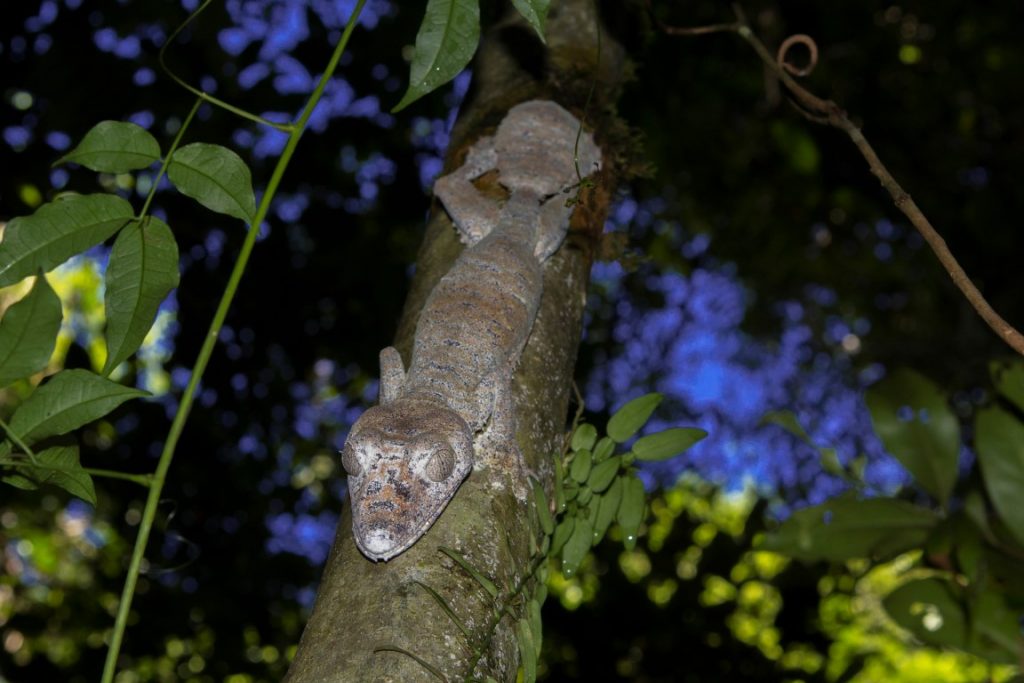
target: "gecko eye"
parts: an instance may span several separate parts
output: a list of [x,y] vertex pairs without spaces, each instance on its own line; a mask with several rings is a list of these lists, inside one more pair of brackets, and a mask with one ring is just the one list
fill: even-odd
[[455,463],[455,456],[453,452],[450,448],[444,447],[434,452],[430,457],[425,467],[425,472],[428,478],[434,482],[441,482],[448,478],[452,473]]
[[355,453],[355,450],[350,442],[346,442],[343,448],[341,458],[343,467],[350,476],[359,476],[362,472],[362,467]]

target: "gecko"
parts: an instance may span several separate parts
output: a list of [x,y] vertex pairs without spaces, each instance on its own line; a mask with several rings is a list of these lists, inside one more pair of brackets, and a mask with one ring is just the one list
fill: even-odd
[[[481,137],[470,148],[463,166],[436,181],[434,189],[466,247],[428,296],[417,324],[408,370],[394,346],[380,352],[380,401],[357,419],[342,449],[341,461],[347,473],[355,543],[367,558],[387,561],[412,546],[434,523],[474,467],[500,467],[525,491],[525,464],[516,441],[511,379],[536,317],[542,292],[543,264],[564,241],[572,208],[564,191],[600,167],[601,153],[588,133],[577,136],[581,122],[558,104],[544,100],[531,100],[512,107],[493,135]],[[493,169],[509,197],[503,203],[479,193],[471,181]],[[487,463],[474,449],[486,430],[488,444],[496,444],[503,457]]]

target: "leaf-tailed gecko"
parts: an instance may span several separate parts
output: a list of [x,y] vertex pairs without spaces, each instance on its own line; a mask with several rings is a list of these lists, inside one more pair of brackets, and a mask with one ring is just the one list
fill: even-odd
[[[542,293],[542,265],[563,242],[572,210],[563,192],[578,180],[574,151],[580,122],[554,101],[530,100],[512,108],[492,136],[483,137],[470,147],[464,166],[437,180],[434,189],[467,246],[428,297],[418,322],[408,372],[393,346],[381,350],[380,404],[366,411],[354,424],[341,454],[347,474],[356,545],[371,560],[388,560],[412,546],[436,520],[474,466],[504,468],[521,489],[525,466],[515,438],[511,377],[532,327]],[[589,134],[582,134],[578,144],[578,173],[585,177],[600,167],[600,152]],[[498,170],[498,182],[510,193],[503,205],[479,193],[470,181],[492,169]],[[474,455],[474,441],[483,431],[504,456],[486,464]]]

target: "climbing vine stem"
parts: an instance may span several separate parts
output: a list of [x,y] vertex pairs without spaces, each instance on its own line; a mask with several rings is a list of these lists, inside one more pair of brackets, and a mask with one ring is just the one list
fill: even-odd
[[163,486],[178,441],[187,419],[199,384],[210,358],[220,331],[235,295],[258,235],[260,226],[268,211],[272,200],[306,126],[345,50],[366,0],[358,0],[325,70],[298,119],[290,128],[289,137],[269,180],[206,335],[166,440],[150,487],[124,585],[102,675],[102,683],[112,682],[142,561],[159,502]]

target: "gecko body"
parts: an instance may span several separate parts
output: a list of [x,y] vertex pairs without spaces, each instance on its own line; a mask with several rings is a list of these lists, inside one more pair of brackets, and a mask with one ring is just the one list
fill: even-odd
[[[435,193],[446,208],[467,247],[429,295],[418,322],[408,372],[393,346],[381,351],[381,399],[379,405],[367,410],[354,425],[341,454],[348,475],[354,536],[360,551],[373,560],[388,560],[414,544],[438,517],[475,465],[505,467],[513,479],[522,478],[522,457],[516,442],[511,387],[512,373],[531,331],[542,293],[543,264],[564,240],[571,210],[562,191],[577,181],[574,149],[579,121],[554,102],[535,100],[514,106],[493,135],[479,139],[470,149],[464,166],[435,182]],[[499,170],[498,182],[510,193],[503,205],[479,193],[470,181],[491,169]],[[588,134],[579,137],[579,171],[584,177],[600,166],[600,152]],[[501,461],[486,464],[474,454],[474,439],[485,431],[504,453]]]

